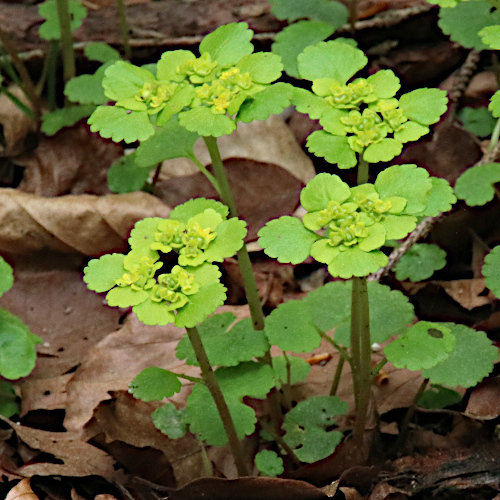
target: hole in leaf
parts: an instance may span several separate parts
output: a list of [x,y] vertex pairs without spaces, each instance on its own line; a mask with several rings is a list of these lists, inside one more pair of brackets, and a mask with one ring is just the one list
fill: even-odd
[[444,335],[443,334],[440,330],[432,328],[430,328],[427,333],[432,337],[435,338],[443,338]]

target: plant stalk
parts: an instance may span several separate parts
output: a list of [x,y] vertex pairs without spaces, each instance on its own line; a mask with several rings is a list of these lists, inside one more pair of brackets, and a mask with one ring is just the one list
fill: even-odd
[[121,32],[125,57],[128,60],[130,60],[132,55],[130,43],[130,30],[128,22],[126,16],[126,9],[125,5],[124,0],[116,0],[119,15]]
[[359,185],[367,183],[369,179],[369,163],[365,160],[363,159],[361,153],[359,156],[358,166],[357,177],[357,184]]
[[233,456],[238,473],[240,477],[249,475],[240,441],[238,438],[235,425],[215,374],[210,363],[198,331],[196,327],[190,328],[187,327],[186,330],[194,351],[202,373],[202,378],[213,398],[227,435],[230,449]]
[[75,76],[76,72],[74,48],[73,47],[73,39],[71,29],[71,18],[69,8],[68,0],[57,0],[57,10],[60,28],[61,39],[60,37],[63,62],[63,77],[65,82],[66,82]]

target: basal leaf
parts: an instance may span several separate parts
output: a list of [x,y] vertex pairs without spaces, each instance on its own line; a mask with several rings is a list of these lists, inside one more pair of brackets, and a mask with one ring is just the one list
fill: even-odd
[[188,427],[186,421],[186,409],[177,409],[174,404],[168,403],[156,409],[152,414],[153,422],[156,428],[171,439],[178,439],[182,437],[186,434]]
[[13,271],[12,267],[0,256],[0,296],[9,290],[10,290],[13,285],[14,280]]
[[116,61],[121,59],[120,53],[109,45],[105,43],[101,42],[94,42],[84,47],[84,52],[85,56],[90,60],[105,63],[112,61]]
[[435,177],[431,177],[432,187],[428,194],[427,205],[425,210],[419,215],[426,216],[436,216],[440,213],[449,211],[456,202],[457,198],[454,193],[453,189],[449,184],[447,180]]
[[271,477],[276,477],[284,472],[283,459],[278,456],[276,452],[269,450],[261,450],[256,454],[255,459],[255,465],[261,475]]
[[384,138],[381,142],[370,144],[363,153],[363,159],[369,163],[388,162],[400,154],[402,150],[402,145],[400,141],[392,138]]
[[249,123],[255,120],[263,121],[273,114],[279,114],[290,105],[293,94],[293,87],[289,84],[280,82],[269,86],[263,90],[253,95],[244,102],[237,113],[237,121],[242,121],[245,123]]
[[473,134],[481,138],[487,137],[492,134],[496,121],[489,110],[484,106],[476,108],[466,106],[458,113],[458,117],[461,121],[466,129]]
[[297,264],[304,261],[310,254],[311,245],[320,237],[305,228],[300,220],[294,217],[285,216],[268,222],[258,233],[259,237],[258,244],[263,248],[265,253],[270,257],[277,258],[278,262]]
[[320,346],[321,338],[313,322],[311,313],[304,302],[292,300],[281,304],[275,309],[271,313],[266,319],[265,332],[271,344],[276,345],[285,351],[300,352],[308,352]]
[[423,281],[431,277],[435,271],[444,268],[446,264],[446,252],[434,244],[422,244],[416,243],[404,254],[400,261],[396,266],[396,278],[401,281],[408,279],[413,282]]
[[104,255],[98,259],[92,259],[84,270],[84,275],[83,279],[89,289],[98,292],[104,292],[109,290],[116,285],[115,281],[121,277],[125,271],[124,264],[124,254],[113,253]]
[[490,253],[485,257],[484,264],[482,268],[482,273],[485,278],[486,286],[498,297],[500,297],[500,246],[496,246],[496,247],[492,249]]
[[165,398],[170,397],[179,392],[180,392],[182,385],[177,375],[171,371],[156,367],[149,367],[140,372],[129,384],[129,392],[136,398],[146,402],[153,401],[160,401]]
[[219,66],[233,65],[237,63],[245,56],[252,53],[254,48],[251,42],[253,35],[253,31],[247,28],[249,24],[243,23],[232,23],[221,26],[204,38],[199,46],[200,54],[209,53],[213,61],[217,62]]
[[282,428],[286,431],[284,438],[286,442],[294,451],[298,459],[306,463],[312,463],[320,460],[332,454],[344,436],[338,431],[326,430],[335,425],[337,416],[347,413],[349,405],[335,396],[314,396],[300,402],[286,414]]
[[457,392],[442,386],[433,384],[430,388],[423,393],[418,400],[417,404],[422,407],[432,409],[442,409],[460,402],[462,400],[462,396]]
[[223,114],[215,114],[207,107],[198,107],[187,111],[179,113],[179,124],[188,130],[196,133],[201,136],[208,136],[219,137],[223,135],[230,135],[236,128],[235,122],[230,118]]
[[469,206],[480,206],[484,205],[493,199],[495,195],[495,191],[494,184],[500,182],[500,163],[489,163],[484,165],[473,166],[464,172],[457,180],[455,186],[455,193],[459,199],[463,199]]
[[308,137],[306,145],[310,152],[319,157],[324,157],[326,161],[332,164],[337,164],[339,169],[347,169],[356,166],[357,162],[355,152],[350,148],[347,137],[335,136],[323,131],[315,131]]
[[88,120],[91,132],[98,132],[103,138],[110,138],[115,142],[119,142],[123,140],[127,143],[138,141],[144,141],[154,134],[155,130],[147,114],[142,112],[132,111],[130,112],[123,108],[115,106],[99,106],[93,113]]
[[330,108],[327,102],[322,98],[305,89],[294,87],[292,99],[292,103],[300,113],[307,114],[312,119],[319,119],[326,110]]
[[309,21],[303,20],[286,27],[278,33],[272,46],[272,51],[281,56],[284,67],[287,74],[295,78],[300,78],[298,69],[297,56],[307,47],[319,43],[332,35],[334,31],[334,27],[327,23],[315,21]]
[[70,101],[82,104],[91,104],[98,105],[107,103],[109,99],[105,96],[102,83],[106,69],[111,63],[102,65],[93,75],[83,75],[77,76],[68,81],[65,86],[64,93]]
[[474,386],[478,383],[492,371],[493,365],[498,359],[498,348],[493,345],[484,332],[474,330],[464,325],[459,325],[451,323],[442,323],[442,325],[450,329],[456,340],[455,348],[451,354],[442,362],[432,368],[426,369],[422,372],[422,377],[427,378],[434,384],[441,384],[450,387],[460,386],[466,388]]
[[362,51],[342,42],[329,41],[327,42],[321,42],[313,46],[307,47],[298,57],[298,67],[301,78],[311,81],[320,78],[332,78],[338,81],[339,83],[344,84],[367,64],[368,60]]
[[433,88],[419,88],[402,96],[399,100],[399,106],[403,111],[405,116],[410,119],[423,125],[430,125],[436,123],[442,115],[446,112],[448,100],[446,96],[446,91]]
[[326,173],[320,173],[310,180],[306,186],[301,192],[300,199],[303,208],[310,212],[317,211],[325,209],[330,201],[334,200],[340,203],[344,202],[349,198],[351,191],[347,183],[343,182],[337,175],[333,175]]
[[13,384],[7,381],[0,381],[0,414],[6,418],[10,418],[16,414],[21,414],[21,409],[20,400],[17,396]]
[[369,252],[363,251],[357,247],[351,247],[334,258],[328,266],[329,273],[333,276],[348,279],[354,276],[359,277],[367,276],[377,271],[388,263],[387,257],[383,252],[376,250]]
[[81,120],[90,116],[96,108],[95,106],[90,104],[91,105],[71,106],[56,110],[42,115],[42,121],[41,130],[45,135],[50,136],[54,135],[63,128],[73,126]]
[[[288,356],[278,356],[272,358],[273,368],[275,370],[276,378],[276,388],[280,389],[283,384],[288,384],[293,385],[306,379],[310,372],[311,366],[305,359],[290,355]],[[287,361],[289,363],[290,369],[290,381],[288,377]]]
[[248,72],[253,82],[260,84],[268,84],[280,78],[283,67],[280,56],[276,54],[263,52],[257,52],[243,57],[236,65],[242,73]]
[[215,200],[203,198],[195,198],[175,207],[170,213],[169,218],[177,220],[184,223],[187,223],[189,219],[202,212],[209,208],[215,210],[224,219],[226,219],[229,213],[228,207],[220,202]]
[[347,22],[348,18],[348,12],[346,7],[339,2],[324,0],[316,0],[308,2],[304,2],[301,0],[270,0],[272,7],[271,11],[278,19],[292,21],[303,18],[319,21],[330,24],[335,30]]
[[[39,28],[39,33],[40,37],[46,40],[59,40],[61,36],[59,19],[56,0],[47,0],[39,5],[38,12],[46,20]],[[70,16],[70,25],[71,31],[77,30],[82,24],[83,19],[87,16],[87,9],[77,0],[68,0],[68,8]]]

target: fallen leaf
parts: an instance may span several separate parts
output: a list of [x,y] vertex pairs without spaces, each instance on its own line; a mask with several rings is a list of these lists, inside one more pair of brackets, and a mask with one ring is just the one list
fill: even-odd
[[432,283],[442,287],[450,297],[451,297],[464,308],[470,310],[488,304],[492,303],[493,299],[487,296],[480,295],[486,287],[484,278],[473,278],[471,279],[467,279],[448,281],[432,281]]
[[39,500],[39,498],[33,491],[31,487],[29,477],[21,480],[18,484],[11,489],[5,498],[5,500]]
[[483,420],[490,420],[500,416],[500,377],[492,377],[478,384],[472,391],[469,398],[467,406],[464,413],[471,418]]

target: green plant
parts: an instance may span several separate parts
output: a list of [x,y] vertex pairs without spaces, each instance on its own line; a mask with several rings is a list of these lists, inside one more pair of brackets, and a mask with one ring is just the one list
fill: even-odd
[[[472,387],[491,371],[497,352],[484,333],[449,323],[414,322],[413,307],[402,293],[375,282],[367,283],[367,276],[389,263],[383,247],[407,236],[424,216],[433,216],[450,209],[456,198],[446,180],[429,177],[427,171],[414,165],[391,165],[369,183],[369,163],[389,161],[401,152],[404,143],[420,139],[447,109],[444,91],[421,88],[396,98],[401,83],[392,71],[384,70],[366,78],[351,80],[368,61],[361,51],[340,41],[322,42],[307,48],[298,58],[298,75],[312,82],[312,92],[276,82],[283,68],[277,54],[253,53],[252,33],[243,22],[220,27],[201,41],[199,58],[189,51],[179,50],[164,53],[156,65],[141,68],[119,60],[104,70],[103,93],[114,105],[99,105],[90,118],[91,129],[115,141],[140,142],[139,148],[123,162],[129,175],[135,167],[146,169],[164,159],[182,155],[196,161],[192,151],[195,138],[202,136],[212,159],[213,175],[203,170],[215,186],[224,204],[200,197],[175,208],[168,219],[150,218],[137,223],[129,236],[129,254],[110,254],[89,262],[84,279],[90,289],[105,293],[109,306],[131,307],[143,323],[186,327],[187,334],[178,345],[177,357],[201,368],[201,379],[150,366],[130,383],[130,393],[144,401],[161,400],[179,391],[183,377],[195,383],[184,411],[168,403],[153,413],[154,424],[171,438],[182,436],[188,429],[210,445],[230,445],[240,476],[248,473],[247,458],[243,455],[239,440],[255,431],[257,420],[254,410],[242,402],[244,397],[270,398],[270,421],[262,417],[261,426],[293,463],[317,461],[333,453],[343,434],[329,429],[348,406],[335,395],[344,361],[351,363],[356,407],[354,437],[359,443],[364,433],[372,380],[388,360],[396,366],[422,371],[426,383]],[[244,241],[246,226],[239,218],[217,146],[217,137],[234,132],[238,121],[262,120],[292,104],[324,126],[308,138],[308,150],[343,169],[358,166],[358,186],[351,187],[337,175],[319,174],[302,190],[300,201],[307,212],[302,219],[286,217],[271,221],[259,231],[259,243],[267,254],[281,262],[299,263],[310,256],[327,265],[331,276],[352,280],[331,282],[309,294],[304,300],[284,302],[264,318]],[[292,408],[289,386],[307,377],[309,365],[295,354],[316,349],[323,338],[339,350],[341,358],[329,395],[306,399]],[[237,253],[252,318],[237,322],[231,313],[213,314],[226,298],[216,263]],[[276,475],[282,470],[279,457],[265,452],[255,458],[261,474]],[[371,344],[387,342],[394,335],[399,336],[385,348],[385,359],[372,369]],[[176,265],[163,272],[162,253],[177,256]],[[270,346],[281,348],[284,356],[270,357]]]

